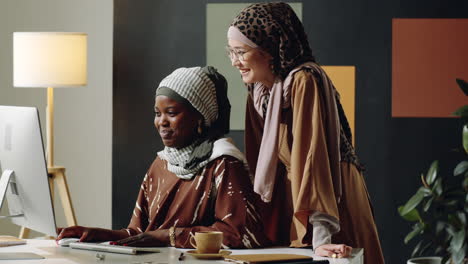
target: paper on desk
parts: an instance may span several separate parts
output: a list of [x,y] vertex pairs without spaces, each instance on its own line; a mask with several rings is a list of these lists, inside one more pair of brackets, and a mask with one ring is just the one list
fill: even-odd
[[0,247],[10,246],[15,245],[19,245],[26,244],[26,240],[25,240],[12,236],[1,235],[0,238]]
[[18,260],[37,259],[44,259],[44,257],[34,253],[24,252],[6,252],[8,253],[1,252],[0,255],[0,260]]

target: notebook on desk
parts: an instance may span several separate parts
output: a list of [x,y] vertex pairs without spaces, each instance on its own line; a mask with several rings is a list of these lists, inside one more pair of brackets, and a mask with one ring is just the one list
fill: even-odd
[[316,263],[312,257],[304,255],[290,254],[246,254],[244,255],[231,255],[223,257],[226,261],[243,264],[254,264],[287,263]]
[[158,253],[160,252],[159,248],[149,247],[134,247],[114,245],[110,245],[105,243],[100,243],[80,242],[74,242],[69,244],[70,248],[77,249],[97,251],[104,252],[116,253],[125,254],[133,254],[133,255],[141,253]]

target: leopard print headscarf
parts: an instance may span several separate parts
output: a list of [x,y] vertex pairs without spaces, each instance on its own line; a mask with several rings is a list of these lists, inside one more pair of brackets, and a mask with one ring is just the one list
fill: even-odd
[[306,62],[315,62],[307,37],[302,24],[291,7],[287,4],[282,2],[274,3],[258,3],[250,5],[241,11],[231,24],[249,39],[259,46],[273,57],[273,72],[284,80],[290,71],[296,67]]

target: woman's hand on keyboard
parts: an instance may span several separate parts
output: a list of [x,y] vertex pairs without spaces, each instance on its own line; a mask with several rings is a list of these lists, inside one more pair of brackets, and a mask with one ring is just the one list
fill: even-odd
[[168,230],[162,229],[157,230],[140,233],[140,234],[123,239],[116,241],[110,243],[113,245],[119,245],[139,247],[157,247],[170,245],[169,244]]
[[117,230],[111,230],[99,228],[95,228],[79,226],[71,226],[73,227],[61,228],[58,229],[59,234],[56,240],[59,240],[63,238],[67,238],[71,237],[78,238],[80,242],[91,242],[108,241],[120,239],[129,235],[125,231]]

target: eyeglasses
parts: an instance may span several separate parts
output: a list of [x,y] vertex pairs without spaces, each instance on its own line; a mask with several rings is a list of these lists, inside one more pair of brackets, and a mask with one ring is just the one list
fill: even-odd
[[237,59],[242,62],[246,61],[245,60],[244,55],[249,52],[255,49],[256,48],[252,48],[246,51],[242,50],[236,50],[229,48],[231,47],[226,46],[225,49],[226,47],[227,56],[229,57],[231,61],[235,61]]

